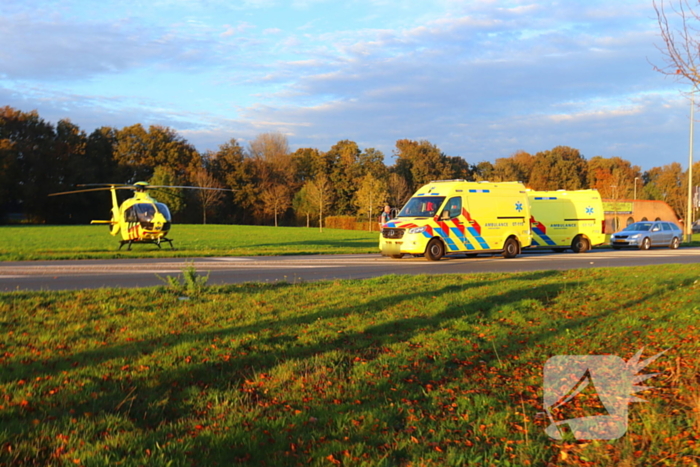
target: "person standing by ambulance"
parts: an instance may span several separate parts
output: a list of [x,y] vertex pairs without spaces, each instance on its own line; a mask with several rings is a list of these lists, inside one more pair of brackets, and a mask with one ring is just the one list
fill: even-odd
[[391,208],[389,205],[385,205],[384,210],[381,214],[380,216],[379,225],[380,230],[382,226],[387,223],[391,220]]

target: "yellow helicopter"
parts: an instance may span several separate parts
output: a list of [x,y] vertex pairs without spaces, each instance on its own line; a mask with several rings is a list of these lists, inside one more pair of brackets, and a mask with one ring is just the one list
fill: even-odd
[[[171,239],[166,237],[171,227],[171,215],[167,205],[156,200],[147,193],[147,189],[169,188],[226,191],[234,191],[229,189],[185,186],[172,186],[150,185],[145,182],[137,182],[132,185],[126,184],[82,184],[76,186],[87,187],[96,187],[79,190],[49,194],[52,196],[110,190],[112,200],[111,220],[93,220],[90,224],[110,224],[110,232],[114,237],[121,231],[120,251],[124,244],[128,245],[127,250],[131,250],[131,245],[137,243],[148,243],[155,244],[161,249],[161,243],[167,243],[174,249]],[[126,200],[119,206],[116,191],[125,189],[130,189],[134,191],[134,196]]]

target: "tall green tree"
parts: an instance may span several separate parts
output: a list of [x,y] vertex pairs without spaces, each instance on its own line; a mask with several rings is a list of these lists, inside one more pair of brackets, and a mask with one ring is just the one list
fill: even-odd
[[473,179],[474,176],[472,167],[464,158],[457,156],[444,156],[449,168],[447,178],[450,179],[460,179],[469,181]]
[[293,166],[294,168],[294,160],[289,150],[289,146],[286,136],[280,133],[262,133],[249,143],[248,155],[252,160],[254,164],[259,185],[265,190],[275,185],[280,184],[290,185],[294,179]]
[[596,156],[588,161],[588,185],[590,188],[597,189],[603,198],[628,199],[633,199],[635,192],[635,182],[639,185],[637,195],[641,194],[642,189],[641,176],[641,171],[638,166],[634,166],[628,161],[618,157],[605,158],[601,156]]
[[294,178],[293,183],[294,187],[299,188],[304,185],[307,181],[312,180],[320,173],[329,173],[325,170],[325,165],[322,161],[322,156],[319,150],[314,148],[300,148],[291,154]]
[[160,126],[152,126],[146,131],[140,123],[116,131],[115,137],[114,157],[124,175],[126,183],[134,183],[140,180],[147,180],[152,178],[156,166],[169,167],[177,177],[185,183],[190,183],[191,175],[202,166],[201,157],[195,148],[178,135],[173,129]]
[[211,174],[216,179],[225,187],[234,190],[230,198],[231,206],[228,217],[230,221],[241,223],[259,223],[260,218],[259,213],[261,189],[256,180],[254,162],[246,156],[242,147],[234,137],[226,143],[220,145],[218,151],[208,153],[205,157],[206,163]]
[[356,142],[344,140],[335,144],[326,154],[326,159],[333,164],[329,174],[329,178],[334,194],[334,212],[339,215],[352,214],[356,211],[352,200],[357,189],[359,180],[363,173],[360,158],[361,152]]
[[396,160],[393,171],[403,177],[407,182],[412,191],[433,180],[450,179],[453,172],[450,162],[444,154],[434,145],[427,141],[414,141],[406,139],[396,141],[396,148],[395,152]]
[[388,168],[384,162],[385,157],[382,152],[374,148],[366,148],[359,154],[358,163],[360,167],[360,176],[364,176],[371,173],[375,178],[379,179],[386,180],[389,174]]
[[520,181],[527,185],[529,181],[532,173],[535,157],[526,152],[521,150],[506,158],[497,158],[493,167],[492,181]]
[[274,219],[274,226],[278,227],[278,218],[285,213],[287,209],[291,206],[291,194],[287,185],[281,184],[277,184],[269,186],[262,192],[263,210],[264,213],[272,215]]
[[310,221],[312,216],[318,211],[308,195],[308,186],[305,184],[294,196],[292,203],[292,206],[296,214],[299,216],[305,217],[306,221],[306,228],[310,227]]
[[378,216],[381,211],[383,205],[387,204],[387,186],[384,180],[377,178],[369,172],[361,179],[359,188],[355,194],[354,202],[357,208],[359,213],[363,213],[367,214],[369,223],[368,230],[373,231],[375,222],[374,217]]
[[564,146],[559,146],[550,150],[537,153],[534,159],[531,176],[529,182],[529,187],[535,190],[556,190],[560,189],[575,190],[588,188],[588,166],[586,160],[577,149]]
[[317,209],[319,220],[319,230],[323,232],[323,219],[328,210],[328,206],[332,205],[334,194],[331,183],[326,175],[320,175],[315,180],[308,182],[305,186],[309,200]]
[[[157,200],[167,205],[171,214],[175,215],[183,211],[186,206],[186,199],[183,189],[171,188],[158,188],[153,195]],[[153,171],[153,175],[148,181],[149,185],[164,186],[183,186],[182,182],[178,177],[175,171],[171,167],[159,165],[155,167]]]
[[681,166],[678,162],[650,169],[644,173],[644,196],[646,199],[666,201],[679,218],[685,218],[687,202],[687,185],[685,185],[686,190],[684,192],[684,173]]
[[410,189],[405,179],[400,175],[396,173],[391,173],[388,178],[387,185],[387,201],[391,207],[400,210],[409,199],[413,193]]
[[[220,204],[223,200],[225,196],[225,191],[215,190],[207,190],[202,189],[194,191],[195,195],[200,202],[202,207],[202,220],[203,224],[207,224],[207,214],[208,210]],[[201,188],[224,188],[216,178],[204,167],[196,172],[193,177],[193,186]]]
[[495,179],[494,166],[491,162],[487,161],[483,161],[474,165],[472,169],[474,180],[479,181],[491,181]]
[[6,199],[6,209],[24,212],[33,222],[56,222],[64,219],[62,207],[75,201],[68,200],[48,199],[49,193],[61,191],[73,180],[71,170],[71,159],[79,156],[76,151],[84,151],[84,134],[66,120],[59,124],[63,131],[58,137],[54,126],[40,118],[36,111],[26,113],[7,107],[0,109],[0,149],[2,157],[2,164],[8,171],[4,178],[7,185],[4,191]]

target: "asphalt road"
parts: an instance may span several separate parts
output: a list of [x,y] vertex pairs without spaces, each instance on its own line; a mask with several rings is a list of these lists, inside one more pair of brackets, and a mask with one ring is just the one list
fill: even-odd
[[389,274],[438,274],[451,273],[466,274],[490,272],[512,272],[585,268],[634,266],[658,264],[689,264],[700,262],[700,248],[682,248],[677,250],[655,249],[649,251],[627,250],[595,250],[580,254],[543,252],[526,253],[514,259],[505,259],[500,256],[481,255],[473,258],[461,256],[448,256],[437,262],[430,262],[421,257],[409,257],[397,260],[375,254],[259,257],[180,258],[162,259],[44,261],[0,263],[0,291],[27,290],[64,290],[109,287],[145,287],[165,284],[165,276],[177,276],[189,264],[193,264],[200,274],[210,273],[208,284],[227,284],[249,282],[286,282],[368,278]]

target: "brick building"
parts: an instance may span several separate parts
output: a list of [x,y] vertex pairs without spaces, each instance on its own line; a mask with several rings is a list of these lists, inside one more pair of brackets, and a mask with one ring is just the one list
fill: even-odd
[[683,224],[677,216],[672,208],[664,201],[650,200],[619,200],[603,199],[603,204],[605,212],[605,233],[610,234],[619,230],[634,222],[648,220],[657,220],[670,221],[674,222],[683,228]]

